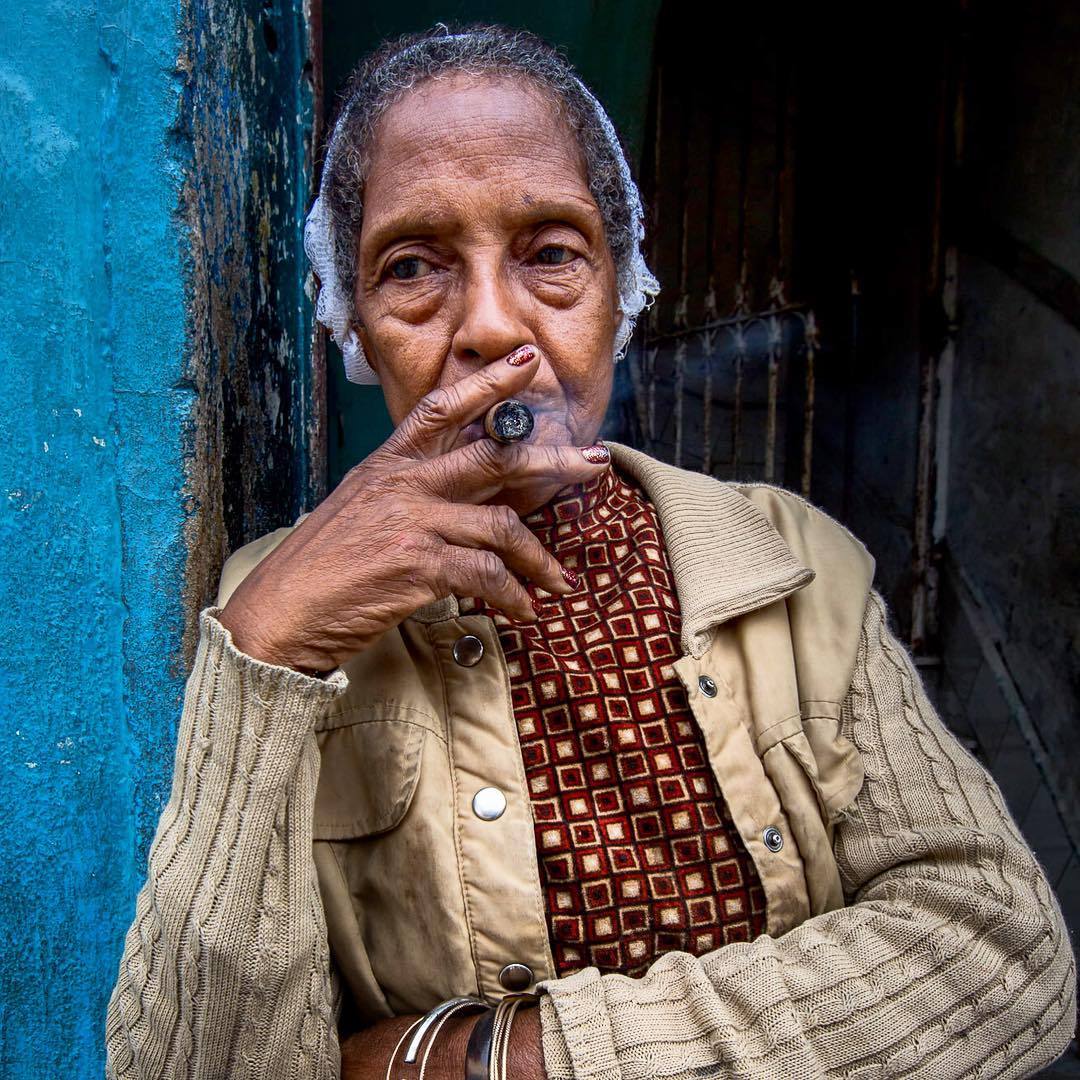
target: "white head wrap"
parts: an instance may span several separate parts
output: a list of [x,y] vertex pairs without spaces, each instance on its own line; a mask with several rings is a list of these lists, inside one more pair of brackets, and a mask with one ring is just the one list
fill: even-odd
[[[320,281],[315,317],[329,332],[342,351],[347,379],[353,383],[371,385],[378,384],[379,379],[369,364],[357,334],[350,324],[351,303],[338,278],[334,256],[333,226],[324,195],[339,132],[343,129],[349,113],[345,108],[331,136],[322,175],[320,191],[306,219],[304,236],[305,250]],[[620,299],[620,319],[615,335],[613,362],[617,362],[624,354],[640,311],[649,306],[661,288],[646,264],[640,247],[645,235],[643,212],[638,189],[634,182],[614,128],[602,105],[581,81],[577,81],[584,95],[591,102],[617,162],[628,202],[636,238],[628,265],[619,268],[617,285]]]

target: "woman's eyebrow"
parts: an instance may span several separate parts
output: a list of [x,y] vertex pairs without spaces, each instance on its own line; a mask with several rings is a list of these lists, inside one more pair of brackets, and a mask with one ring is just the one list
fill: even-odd
[[534,196],[522,194],[522,208],[508,216],[510,223],[516,227],[548,221],[555,222],[565,222],[586,232],[599,217],[599,213],[594,203],[584,199],[537,200]]
[[440,216],[425,212],[418,214],[408,211],[374,227],[367,243],[373,258],[377,258],[390,243],[399,239],[431,239],[442,234],[451,233],[461,228],[456,216]]
[[[456,215],[439,215],[426,211],[418,213],[410,210],[375,226],[366,244],[376,259],[390,243],[402,239],[423,240],[461,231],[461,223]],[[579,229],[587,230],[599,213],[594,204],[584,199],[568,199],[535,201],[535,197],[522,195],[523,207],[506,215],[505,221],[514,228],[546,221],[567,223]]]

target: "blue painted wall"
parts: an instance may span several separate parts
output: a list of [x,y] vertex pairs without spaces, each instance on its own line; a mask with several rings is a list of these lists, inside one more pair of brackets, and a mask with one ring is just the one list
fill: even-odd
[[0,778],[0,1073],[5,1077],[101,1077],[104,1011],[154,828],[167,792],[184,676],[177,655],[183,623],[183,427],[193,408],[193,392],[184,379],[184,236],[175,212],[187,152],[174,127],[183,82],[178,72],[180,7],[162,0],[0,4],[0,496],[0,704],[2,719]]
[[6,1078],[102,1076],[105,1011],[154,832],[171,784],[176,733],[201,608],[214,600],[221,564],[233,549],[310,509],[326,485],[319,382],[311,368],[310,312],[300,226],[311,175],[312,74],[300,0],[55,0],[0,6],[0,432],[3,512],[0,516],[0,697],[3,757],[0,767],[0,1075]]

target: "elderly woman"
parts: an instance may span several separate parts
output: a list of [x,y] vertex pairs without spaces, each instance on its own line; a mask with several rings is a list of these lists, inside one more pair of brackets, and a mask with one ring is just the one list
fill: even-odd
[[[199,650],[185,695],[172,794],[159,825],[106,1021],[110,1077],[515,1078],[1028,1076],[1063,1052],[1075,1024],[1075,962],[1059,906],[991,778],[942,726],[872,584],[874,560],[847,530],[795,494],[767,485],[725,483],[666,465],[624,445],[596,443],[618,359],[656,282],[641,260],[641,204],[608,116],[559,54],[534,37],[493,27],[442,28],[389,43],[359,66],[344,95],[307,241],[322,283],[318,314],[342,345],[351,379],[380,383],[396,429],[315,511],[234,553],[224,568],[217,603],[201,612]],[[528,439],[507,445],[487,435],[480,419],[505,398],[522,400],[536,417]]]

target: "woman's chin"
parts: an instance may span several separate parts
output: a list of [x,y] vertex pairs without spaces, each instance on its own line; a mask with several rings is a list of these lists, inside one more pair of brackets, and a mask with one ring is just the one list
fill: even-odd
[[572,487],[574,482],[545,480],[534,483],[505,489],[486,501],[491,505],[507,505],[521,518],[528,516],[545,505],[563,490]]
[[558,481],[545,481],[534,485],[505,490],[488,500],[489,505],[509,505],[518,516],[523,518],[541,508],[565,487],[572,486]]

